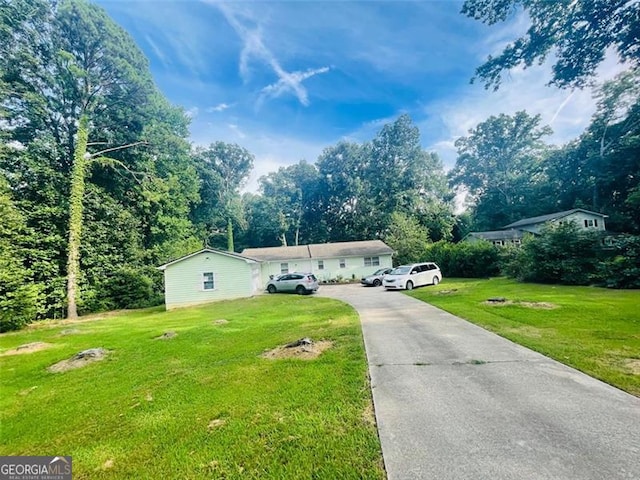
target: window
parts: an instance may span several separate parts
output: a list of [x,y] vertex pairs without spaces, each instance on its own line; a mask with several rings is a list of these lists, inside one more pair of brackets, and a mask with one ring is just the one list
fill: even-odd
[[346,268],[346,259],[339,259],[339,267],[342,268]]
[[366,267],[375,266],[380,266],[379,257],[364,257],[364,266]]
[[318,270],[324,270],[324,261],[322,260],[318,260]]
[[280,266],[280,270],[281,274],[285,274],[290,272],[289,271],[288,263],[281,263]]
[[203,284],[203,290],[214,290],[215,286],[214,279],[214,273],[212,272],[206,272],[202,274]]
[[598,227],[598,224],[597,219],[594,219],[594,226],[597,227]]

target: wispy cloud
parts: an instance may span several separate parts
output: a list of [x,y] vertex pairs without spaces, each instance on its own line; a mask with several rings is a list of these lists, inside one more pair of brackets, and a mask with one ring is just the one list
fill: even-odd
[[[514,69],[496,92],[486,90],[478,85],[465,89],[455,96],[429,103],[418,117],[417,121],[422,132],[439,124],[440,132],[427,147],[437,151],[448,168],[455,164],[456,154],[454,143],[457,138],[467,135],[470,130],[493,115],[504,113],[511,115],[520,110],[525,110],[530,114],[540,114],[543,124],[550,125],[554,132],[546,141],[560,145],[578,137],[589,124],[596,108],[596,103],[592,89],[568,90],[546,85],[551,75],[551,58],[545,64],[536,68]],[[599,69],[598,77],[600,82],[613,77],[623,67],[613,58],[608,58]]]
[[234,105],[230,105],[226,103],[221,103],[217,105],[212,107],[207,108],[206,111],[210,113],[218,112],[222,112],[232,107]]
[[[243,42],[243,48],[240,55],[239,71],[244,81],[248,81],[251,75],[250,64],[252,60],[266,64],[271,68],[278,78],[277,82],[264,87],[258,100],[258,106],[266,99],[279,97],[286,93],[292,93],[302,105],[309,106],[308,93],[302,82],[316,75],[328,72],[330,67],[324,67],[299,71],[288,72],[283,67],[272,51],[264,43],[260,26],[258,25],[252,28],[245,25],[239,20],[240,15],[236,15],[227,4],[215,3]],[[245,20],[254,21],[245,15]]]
[[193,107],[188,109],[185,111],[186,116],[192,119],[198,116],[199,112],[199,108],[197,107]]

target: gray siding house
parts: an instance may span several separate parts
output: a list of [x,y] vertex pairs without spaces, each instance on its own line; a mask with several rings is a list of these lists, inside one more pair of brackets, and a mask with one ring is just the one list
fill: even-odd
[[321,282],[343,279],[361,278],[374,272],[379,268],[392,266],[393,249],[380,240],[345,242],[282,247],[252,248],[243,250],[242,255],[259,260],[262,265],[262,283],[267,284],[270,275],[277,275],[296,271],[313,273]]
[[165,304],[167,310],[182,307],[206,303],[218,300],[251,297],[263,289],[261,278],[260,263],[254,259],[233,253],[207,248],[157,267],[164,272],[165,294]]
[[539,234],[544,226],[550,224],[559,224],[572,222],[582,230],[586,230],[603,232],[606,230],[605,223],[606,215],[582,209],[573,209],[571,210],[533,217],[523,219],[505,226],[501,230],[478,232],[471,232],[465,237],[464,241],[474,241],[485,240],[499,246],[512,245],[520,245],[525,234],[531,234],[535,235]]

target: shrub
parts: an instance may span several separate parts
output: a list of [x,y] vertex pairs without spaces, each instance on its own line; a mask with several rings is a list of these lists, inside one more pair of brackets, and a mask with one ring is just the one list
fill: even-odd
[[627,289],[640,288],[640,236],[629,236],[618,238],[615,243],[612,257],[601,262],[598,268],[598,275],[603,285],[609,288],[623,288]]
[[536,237],[530,236],[525,238],[521,249],[514,256],[508,268],[508,274],[522,281],[549,283],[557,283],[571,285],[585,285],[593,282],[598,264],[598,235],[592,232],[584,232],[571,222],[558,225],[551,225],[544,228],[540,235]]
[[454,277],[479,278],[483,278],[496,275],[500,273],[500,260],[499,249],[490,243],[482,241],[478,242],[462,242],[454,244],[441,241],[428,246],[425,252],[426,258],[433,261],[439,265],[445,276]]
[[143,308],[156,305],[161,304],[163,300],[162,293],[162,275],[154,269],[149,267],[143,268],[122,267],[112,273],[105,281],[101,283],[101,296],[102,309],[128,309]]
[[1,254],[0,263],[0,332],[4,332],[19,329],[26,325],[35,319],[38,312],[39,289],[34,283],[25,283],[27,277],[25,269],[18,262]]

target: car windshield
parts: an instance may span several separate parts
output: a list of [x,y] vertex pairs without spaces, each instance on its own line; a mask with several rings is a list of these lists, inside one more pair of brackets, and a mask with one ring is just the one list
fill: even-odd
[[384,273],[386,270],[387,272],[387,268],[383,268],[379,269],[371,275],[380,275]]
[[408,274],[411,268],[410,266],[401,266],[396,268],[390,272],[390,275],[403,275]]

